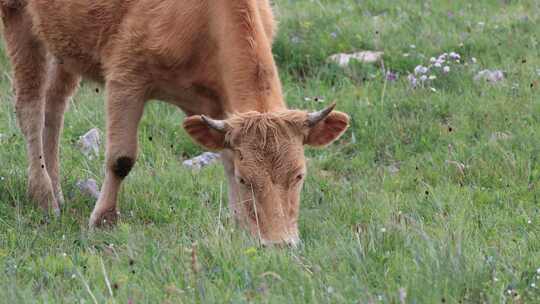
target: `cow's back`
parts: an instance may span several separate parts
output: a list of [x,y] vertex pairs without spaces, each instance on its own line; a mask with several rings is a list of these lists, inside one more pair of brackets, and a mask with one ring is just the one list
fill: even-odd
[[125,0],[29,0],[27,8],[32,18],[35,33],[46,46],[50,53],[61,61],[66,61],[66,65],[91,78],[98,80],[102,79],[101,64],[102,53],[117,31],[126,13],[131,1]]
[[[103,66],[109,66],[111,58],[118,57],[118,52],[144,53],[146,57],[151,57],[153,53],[166,54],[177,58],[165,58],[165,61],[176,62],[185,60],[191,57],[194,48],[200,47],[197,41],[206,40],[207,7],[208,1],[192,0],[179,1],[175,0],[28,0],[27,8],[30,13],[36,34],[45,44],[50,53],[87,77],[103,80]],[[132,58],[131,53],[123,57]]]

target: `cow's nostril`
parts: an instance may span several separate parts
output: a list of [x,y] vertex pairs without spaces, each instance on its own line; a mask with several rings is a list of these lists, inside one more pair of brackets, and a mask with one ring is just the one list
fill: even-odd
[[294,248],[298,248],[301,243],[300,239],[296,237],[286,240],[285,242],[289,247]]

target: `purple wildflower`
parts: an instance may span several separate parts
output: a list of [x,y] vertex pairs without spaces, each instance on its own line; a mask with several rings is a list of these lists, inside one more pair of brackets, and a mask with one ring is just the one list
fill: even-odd
[[412,86],[410,87],[416,88],[418,84],[417,79],[413,74],[409,74],[407,77],[408,80],[410,85]]
[[386,74],[386,80],[392,82],[397,80],[398,78],[398,74],[390,71],[389,70]]
[[461,57],[458,53],[452,52],[449,55],[450,59],[455,60],[460,60],[461,58]]
[[429,69],[428,68],[421,65],[417,65],[419,66],[415,67],[414,73],[417,75],[418,74],[423,74],[427,73]]

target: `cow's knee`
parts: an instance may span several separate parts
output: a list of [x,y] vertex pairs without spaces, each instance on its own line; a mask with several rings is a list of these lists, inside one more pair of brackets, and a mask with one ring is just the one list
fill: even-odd
[[133,167],[135,162],[134,158],[126,156],[122,156],[115,159],[113,163],[111,169],[115,176],[121,179],[124,179],[130,172]]

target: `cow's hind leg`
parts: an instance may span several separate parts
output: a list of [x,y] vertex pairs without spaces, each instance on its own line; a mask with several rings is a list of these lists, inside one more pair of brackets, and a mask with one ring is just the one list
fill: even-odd
[[109,82],[107,85],[107,136],[106,159],[106,169],[105,178],[99,198],[92,213],[89,224],[91,228],[98,226],[113,224],[116,222],[118,214],[117,201],[117,196],[123,179],[128,175],[135,163],[137,156],[137,129],[143,112],[145,100],[144,93],[136,90],[133,85],[122,85],[117,83]]
[[4,33],[7,49],[12,65],[14,77],[15,104],[16,114],[19,126],[26,140],[29,167],[28,178],[28,191],[30,198],[36,202],[44,209],[59,212],[59,207],[54,195],[52,184],[46,168],[43,150],[42,135],[44,124],[44,111],[45,105],[43,91],[47,73],[46,68],[47,64],[46,51],[43,45],[32,33],[32,26],[30,18],[24,9],[2,7],[2,18],[4,25]]
[[64,201],[60,183],[59,172],[59,142],[63,124],[64,113],[67,107],[69,99],[76,89],[80,80],[79,76],[68,72],[57,62],[53,62],[50,66],[48,74],[48,82],[45,97],[45,117],[43,135],[43,139],[45,163],[58,203],[62,204]]

